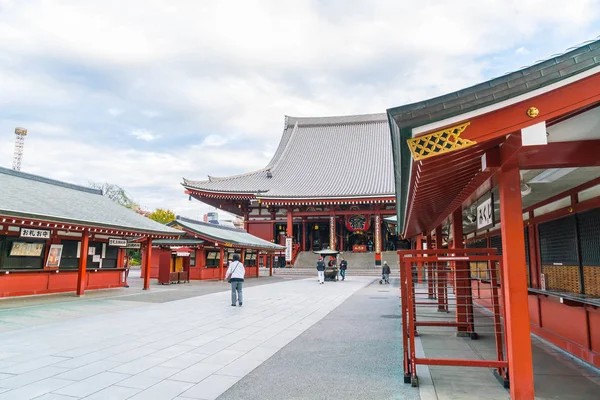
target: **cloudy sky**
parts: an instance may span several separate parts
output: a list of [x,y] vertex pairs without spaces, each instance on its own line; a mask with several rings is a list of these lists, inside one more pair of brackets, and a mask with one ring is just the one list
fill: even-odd
[[85,185],[90,181],[117,183],[128,190],[144,208],[166,207],[195,219],[210,209],[195,201],[189,202],[180,185],[181,178],[205,179],[207,175],[224,176],[264,167],[275,150],[283,128],[284,116],[321,116],[384,112],[387,108],[418,101],[471,85],[535,63],[600,35],[600,6],[598,0],[543,0],[363,1],[341,0],[284,1],[222,0],[0,0],[0,166],[11,168],[15,126],[28,128],[22,171]]

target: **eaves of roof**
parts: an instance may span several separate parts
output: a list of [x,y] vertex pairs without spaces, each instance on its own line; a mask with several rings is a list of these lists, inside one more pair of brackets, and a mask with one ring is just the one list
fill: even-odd
[[468,88],[424,101],[388,109],[387,112],[391,137],[395,178],[398,227],[399,232],[406,228],[407,201],[412,163],[412,155],[406,141],[413,137],[413,129],[430,123],[443,120],[505,101],[553,84],[600,66],[600,40],[594,40],[564,53],[522,69]]

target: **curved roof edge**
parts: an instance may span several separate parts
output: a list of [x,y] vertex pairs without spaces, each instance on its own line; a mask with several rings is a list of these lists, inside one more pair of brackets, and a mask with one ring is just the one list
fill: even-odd
[[[292,136],[296,132],[298,127],[313,126],[342,125],[346,125],[366,123],[388,122],[387,113],[376,113],[374,114],[349,115],[341,116],[311,117],[299,117],[285,116],[284,130],[277,149],[272,158],[266,166],[260,169],[234,175],[223,177],[216,177],[208,174],[206,180],[192,180],[183,178],[182,186],[191,189],[200,189],[213,192],[212,189],[204,188],[200,185],[211,183],[245,177],[261,173],[267,173],[269,169],[274,168],[283,155]],[[255,194],[254,192],[240,191],[239,192],[231,191],[231,193],[248,194]],[[216,192],[225,192],[221,190]]]

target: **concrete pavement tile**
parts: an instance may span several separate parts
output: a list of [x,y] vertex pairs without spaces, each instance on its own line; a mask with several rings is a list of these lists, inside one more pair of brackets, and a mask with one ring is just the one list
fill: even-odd
[[36,397],[35,400],[70,400],[79,399],[79,397],[67,396],[61,395],[59,394],[49,393],[40,397]]
[[67,360],[63,357],[45,356],[47,357],[42,357],[35,360],[30,361],[22,363],[18,363],[9,367],[4,368],[0,368],[0,372],[7,373],[16,374],[20,374],[51,365]]
[[234,344],[227,348],[227,350],[244,351],[249,351],[257,347],[263,343],[263,341],[261,340],[249,340],[245,339]]
[[122,364],[117,362],[112,362],[101,360],[102,361],[97,361],[84,366],[67,371],[56,376],[56,377],[60,379],[64,379],[80,381],[88,378],[102,372],[107,371],[120,366]]
[[170,368],[165,367],[161,366],[155,366],[139,374],[139,375],[144,376],[155,377],[165,379],[171,376],[180,371],[180,369]]
[[132,397],[130,400],[146,400],[150,399],[155,400],[170,400],[188,390],[193,385],[189,383],[169,380],[165,380],[143,391]]
[[84,397],[129,378],[129,375],[121,374],[110,372],[103,372],[73,384],[54,391],[54,393],[77,397]]
[[141,391],[140,389],[131,388],[127,387],[115,386],[110,386],[85,398],[87,400],[124,400],[128,399]]
[[212,364],[200,362],[170,377],[171,380],[174,380],[186,382],[197,383],[201,381],[218,370],[224,366],[220,365]]
[[292,337],[283,337],[278,336],[271,338],[260,345],[263,347],[268,347],[280,349],[287,345],[288,344],[296,338],[298,336]]
[[238,359],[217,371],[218,375],[222,375],[238,377],[243,377],[249,373],[264,362],[264,361],[244,355]]
[[152,354],[153,357],[163,358],[167,359],[171,359],[183,354],[185,354],[197,348],[197,346],[192,346],[180,344],[171,346],[159,351]]
[[147,356],[122,365],[118,367],[111,369],[112,373],[113,372],[128,374],[132,375],[137,374],[146,370],[152,367],[160,364],[165,362],[167,360],[160,358],[156,358],[151,356]]
[[247,353],[248,357],[249,358],[257,360],[264,361],[271,357],[271,356],[279,351],[279,349],[259,346],[252,350]]
[[11,389],[16,389],[23,386],[48,378],[53,377],[69,370],[65,368],[60,368],[53,365],[51,366],[45,367],[22,374],[18,375],[14,375],[1,381],[0,382],[0,387],[3,387]]
[[98,352],[93,352],[80,356],[75,357],[55,364],[55,366],[62,367],[71,368],[75,368],[79,367],[84,366],[93,362],[105,359],[111,355],[99,350]]
[[231,343],[217,341],[213,341],[199,347],[192,351],[192,353],[194,353],[212,355],[231,346]]
[[0,373],[0,380],[1,380],[8,378],[13,377],[16,375],[4,373]]
[[226,349],[215,354],[210,356],[203,361],[203,363],[215,364],[224,366],[230,363],[236,359],[247,353],[246,351],[238,351]]
[[73,383],[72,381],[53,378],[49,378],[27,385],[23,386],[17,389],[10,390],[4,393],[0,394],[0,400],[26,400],[41,396]]
[[172,368],[182,370],[191,366],[209,357],[210,356],[206,354],[189,353],[183,354],[169,360],[159,365],[159,366],[168,368]]
[[206,400],[214,400],[241,379],[240,377],[218,375],[213,374],[183,393],[181,397]]
[[163,380],[164,379],[160,377],[144,376],[140,375],[136,375],[122,381],[118,383],[118,386],[139,389],[143,390],[148,388],[154,385]]
[[138,359],[145,356],[152,354],[156,352],[154,349],[144,348],[145,347],[140,347],[123,352],[115,355],[110,356],[105,360],[112,361],[122,363],[127,363]]

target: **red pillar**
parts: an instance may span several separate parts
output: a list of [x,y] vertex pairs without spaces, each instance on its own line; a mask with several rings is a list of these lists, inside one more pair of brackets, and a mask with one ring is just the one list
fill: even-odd
[[[457,327],[457,335],[461,336],[468,331],[467,325],[469,313],[468,301],[471,295],[470,288],[468,265],[464,262],[454,262],[454,276],[455,284],[454,284],[456,300],[456,323],[464,323],[464,326]],[[464,247],[463,242],[463,231],[462,208],[461,206],[453,212],[452,217],[453,249],[461,249]]]
[[225,259],[224,261],[225,256],[224,249],[222,246],[220,249],[219,274],[219,280],[223,280],[224,276],[223,263],[224,265]]
[[528,302],[524,242],[521,193],[520,188],[520,173],[516,161],[510,161],[501,168],[499,175],[499,186],[502,240],[503,248],[502,279],[502,287],[505,309],[505,327],[507,354],[509,363],[510,393],[512,399],[527,400],[534,400],[534,379],[533,374],[529,311],[527,306]]
[[269,276],[273,276],[273,271],[274,255],[272,254],[268,256],[269,264]]
[[287,237],[293,237],[293,215],[292,208],[289,208],[287,212],[287,233]]
[[[417,281],[420,285],[422,282],[422,271],[423,265],[421,262],[417,262]],[[421,234],[417,237],[416,242],[416,250],[423,250],[422,234]]]
[[381,215],[378,210],[375,216],[375,230],[374,228],[375,236],[375,265],[381,265],[382,263],[381,257],[382,243],[381,219]]
[[150,287],[150,274],[152,247],[152,238],[148,236],[146,244],[146,255],[144,269],[144,281],[143,290],[148,290]]
[[[428,298],[430,299],[434,299],[435,297],[434,279],[433,268],[433,263],[429,262],[427,264],[427,276],[428,294]],[[429,250],[433,249],[432,248],[432,243],[431,234],[427,234],[426,239],[426,248]]]
[[81,242],[79,258],[79,264],[77,285],[77,289],[76,293],[79,297],[84,294],[85,288],[87,261],[89,242],[89,231],[85,230],[83,233]]
[[[436,264],[437,274],[437,286],[438,308],[438,312],[447,312],[447,300],[445,295],[446,291],[446,266],[445,262],[440,262]],[[442,239],[442,227],[438,226],[435,231],[436,239],[436,249],[438,250],[443,248]]]

